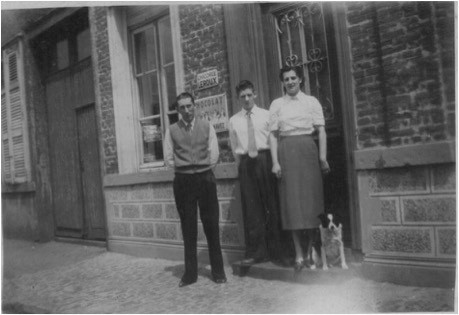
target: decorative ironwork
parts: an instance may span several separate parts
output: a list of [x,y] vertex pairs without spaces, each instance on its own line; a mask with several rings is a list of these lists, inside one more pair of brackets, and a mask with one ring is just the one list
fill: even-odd
[[323,67],[322,62],[326,61],[327,57],[323,56],[322,52],[320,48],[313,48],[308,51],[308,60],[306,61],[306,65],[307,65],[310,72],[314,73],[319,72],[321,71]]
[[292,23],[296,28],[296,26],[299,27],[304,25],[303,19],[303,15],[299,8],[295,10],[288,12],[281,17],[281,25],[285,24],[289,24]]
[[303,16],[308,16],[306,15],[312,16],[317,14],[318,15],[322,15],[322,10],[320,4],[316,2],[310,2],[308,3],[307,3],[303,6],[300,8],[302,12]]
[[297,55],[291,55],[287,57],[286,58],[285,64],[288,66],[293,67],[297,66],[301,64],[301,61],[299,60]]
[[[298,8],[287,12],[280,17],[280,21],[281,25],[290,24],[291,22],[293,26],[297,27],[304,26],[304,22],[303,17],[309,17],[315,15],[322,15],[322,10],[320,4],[313,2],[309,2]],[[276,25],[277,31],[282,34],[283,33],[278,25]],[[277,24],[277,19],[276,22]],[[287,28],[288,30],[288,25]]]
[[295,67],[299,66],[303,68],[306,92],[316,97],[321,102],[325,118],[328,121],[333,120],[335,116],[332,97],[326,42],[323,38],[327,36],[324,25],[324,17],[322,4],[317,2],[304,2],[303,4],[287,11],[279,12],[275,20],[276,32],[279,37],[279,42],[281,46],[281,54],[285,65]]

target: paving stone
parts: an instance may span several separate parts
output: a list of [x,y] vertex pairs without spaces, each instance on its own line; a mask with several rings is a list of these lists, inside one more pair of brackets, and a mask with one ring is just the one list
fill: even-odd
[[[239,276],[232,273],[229,265],[225,269],[229,281],[224,284],[216,284],[210,279],[210,266],[200,265],[198,281],[190,286],[179,288],[178,283],[183,271],[183,262],[158,259],[141,258],[110,252],[98,248],[89,254],[84,246],[52,242],[47,244],[37,244],[34,249],[27,246],[10,246],[4,253],[5,269],[27,270],[26,266],[36,264],[42,266],[24,273],[7,270],[10,277],[3,282],[3,311],[8,310],[7,306],[15,306],[19,310],[21,305],[47,313],[236,313],[361,313],[390,312],[428,312],[433,311],[450,312],[454,310],[454,291],[446,289],[409,287],[367,280],[357,275],[341,276],[334,283],[332,274],[319,270],[306,272],[304,276],[313,275],[315,280],[308,284]],[[43,259],[53,263],[42,264]],[[341,270],[332,270],[339,275]]]

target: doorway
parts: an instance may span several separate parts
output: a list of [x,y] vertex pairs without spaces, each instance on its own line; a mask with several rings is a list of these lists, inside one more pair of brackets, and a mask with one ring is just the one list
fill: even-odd
[[292,4],[265,4],[261,6],[263,29],[263,33],[268,68],[269,88],[270,100],[282,96],[281,82],[278,78],[279,69],[288,64],[301,66],[305,77],[304,93],[315,96],[322,105],[326,122],[327,142],[327,156],[332,172],[324,177],[324,189],[325,211],[334,213],[339,215],[343,222],[343,239],[346,246],[351,248],[353,241],[352,216],[348,169],[350,164],[349,148],[346,148],[346,143],[343,120],[343,102],[340,93],[340,85],[338,69],[338,56],[334,33],[336,29],[333,24],[333,4],[324,2],[305,2]]
[[104,203],[103,197],[97,122],[93,76],[93,69],[91,61],[91,45],[87,9],[82,9],[52,27],[36,39],[35,43],[38,48],[37,54],[41,65],[41,72],[45,88],[46,105],[48,116],[48,131],[52,195],[55,226],[55,235],[61,237],[69,237],[94,240],[105,240],[106,236]]

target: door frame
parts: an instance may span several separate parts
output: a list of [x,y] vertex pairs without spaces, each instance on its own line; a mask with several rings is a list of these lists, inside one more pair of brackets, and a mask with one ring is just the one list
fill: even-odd
[[[343,138],[346,170],[347,174],[347,189],[349,204],[349,212],[351,227],[351,248],[360,250],[362,248],[361,235],[360,211],[358,201],[358,196],[357,175],[354,163],[354,151],[356,148],[356,131],[354,119],[354,102],[352,86],[352,75],[350,49],[347,39],[348,35],[346,21],[345,6],[341,3],[335,2],[331,4],[332,22],[334,31],[334,39],[337,57],[337,67],[339,87],[338,95],[341,101],[341,110],[344,135]],[[269,4],[259,5],[261,16],[260,26],[263,27],[263,39],[264,43],[263,48],[263,55],[266,61],[266,72],[268,78],[277,78],[281,63],[277,36],[275,19],[272,13],[281,10],[298,5],[298,3],[278,4]],[[282,95],[281,83],[277,80],[268,80],[268,95],[264,97],[272,100]],[[275,65],[278,65],[277,70]]]
[[[92,8],[77,7],[53,11],[50,15],[34,23],[31,31],[26,34],[26,38],[30,43],[31,48],[35,57],[40,62],[43,57],[43,48],[40,40],[47,32],[51,32],[53,27],[62,23],[67,20],[74,19],[84,14],[88,20],[88,29],[91,35],[94,31],[94,27],[91,21]],[[103,147],[101,140],[100,108],[97,95],[98,90],[94,88],[92,102],[80,104],[73,109],[73,118],[75,122],[75,129],[77,125],[77,111],[81,108],[93,105],[95,110],[96,135],[97,139],[98,160],[100,172],[98,175],[101,181],[101,190],[102,214],[104,218],[105,242],[108,238],[108,223],[106,209],[106,203],[104,191],[103,182],[105,167],[103,156]],[[41,85],[41,90],[45,94],[47,82],[60,76],[64,76],[68,73],[72,73],[84,64],[89,64],[89,68],[95,84],[97,79],[95,65],[97,60],[94,55],[95,53],[95,48],[91,40],[91,55],[79,61],[67,68],[50,75],[43,65],[36,67],[39,73]],[[54,237],[75,237],[81,240],[93,240],[85,238],[87,234],[86,219],[86,209],[84,208],[81,172],[78,179],[79,191],[79,197],[82,201],[82,225],[81,233],[69,234],[65,236],[61,236],[57,235],[58,229],[55,218],[55,209],[53,197],[51,198],[52,212],[54,220]],[[48,129],[47,135],[48,155],[51,161],[51,146],[49,134],[49,116],[46,117]],[[78,165],[81,164],[80,154],[81,154],[78,142],[76,138],[76,148],[78,155]],[[48,103],[44,95],[41,106],[44,106],[48,111]],[[54,180],[52,173],[50,168],[50,181]],[[74,131],[78,134],[78,129]],[[51,186],[51,195],[52,193],[52,184]]]

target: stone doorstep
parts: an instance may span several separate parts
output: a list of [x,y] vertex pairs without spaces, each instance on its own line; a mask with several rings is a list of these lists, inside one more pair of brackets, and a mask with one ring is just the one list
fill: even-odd
[[271,262],[267,262],[251,265],[253,266],[244,266],[239,262],[232,263],[233,274],[243,277],[244,276],[267,280],[275,280],[308,284],[334,284],[353,279],[357,277],[362,278],[361,263],[347,263],[349,268],[346,270],[339,267],[332,267],[327,270],[326,271],[319,267],[314,270],[305,267],[300,272],[295,272],[292,267],[286,267],[277,265]]
[[48,310],[38,307],[25,304],[19,302],[15,302],[13,303],[2,303],[2,313],[5,314],[48,314],[53,313],[49,310]]
[[298,272],[293,271],[293,266],[289,267],[284,266],[271,262],[266,262],[255,264],[251,266],[246,266],[241,264],[241,261],[234,262],[232,265],[233,274],[243,277],[244,276],[268,280],[277,280],[291,282],[297,282],[307,284],[333,284],[358,277],[363,278],[362,266],[363,254],[346,247],[345,250],[346,262],[349,268],[348,270],[343,269],[339,266],[332,266],[327,270],[323,270],[320,266],[313,270],[306,267]]

